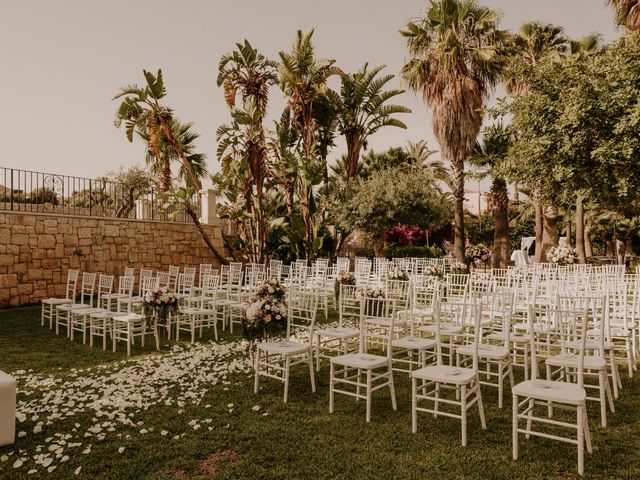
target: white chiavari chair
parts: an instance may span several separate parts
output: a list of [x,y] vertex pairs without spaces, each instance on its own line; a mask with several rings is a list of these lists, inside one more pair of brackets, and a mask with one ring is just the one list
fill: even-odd
[[60,298],[49,298],[42,300],[41,313],[41,326],[44,326],[47,320],[49,323],[49,328],[52,329],[55,322],[56,310],[56,306],[67,304],[73,304],[75,301],[77,285],[79,274],[79,270],[69,269],[67,273],[67,279],[65,289],[65,296]]

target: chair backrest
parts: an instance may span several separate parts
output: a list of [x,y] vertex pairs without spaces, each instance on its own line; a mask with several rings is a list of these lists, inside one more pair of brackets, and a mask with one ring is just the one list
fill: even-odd
[[447,299],[465,299],[468,292],[470,275],[466,274],[452,274],[450,273],[445,276],[445,295]]
[[608,338],[609,324],[608,314],[609,316],[608,295],[602,295],[597,296],[593,295],[558,295],[555,308],[560,310],[581,311],[586,311],[588,316],[589,323],[594,330],[589,333],[589,337],[595,340],[599,356],[605,357],[604,341]]
[[100,303],[102,298],[112,293],[113,289],[114,276],[110,275],[100,274],[98,284],[98,307],[100,307]]
[[135,280],[133,276],[120,276],[119,279],[118,294],[122,296],[132,297],[133,293],[134,281]]
[[337,272],[335,273],[339,274],[345,271],[349,271],[350,269],[350,259],[346,257],[338,257],[336,260],[336,268]]
[[135,269],[132,267],[125,267],[123,276],[130,277],[134,277],[135,273]]
[[447,303],[439,301],[436,304],[434,320],[435,330],[435,337],[437,345],[436,350],[437,365],[443,365],[442,356],[442,342],[441,326],[445,324],[451,324],[462,327],[465,330],[471,330],[470,339],[469,343],[472,348],[472,352],[473,370],[478,371],[478,349],[482,333],[481,324],[481,314],[483,307],[482,301],[480,297],[474,297],[463,302],[455,303]]
[[[528,318],[530,342],[531,370],[531,380],[538,379],[538,365],[537,358],[539,345],[543,342],[547,344],[551,343],[556,353],[566,354],[573,353],[577,356],[577,382],[579,386],[584,386],[584,359],[586,340],[586,333],[589,327],[588,314],[587,310],[573,310],[530,306]],[[542,338],[539,341],[537,336],[541,331],[541,326],[553,326],[552,330],[545,327],[541,334]]]
[[340,284],[339,289],[338,311],[339,317],[339,325],[342,326],[345,320],[359,320],[360,316],[360,302],[359,287],[355,285]]
[[73,270],[68,270],[66,286],[65,293],[65,299],[74,300],[76,296],[77,286],[79,275],[79,270]]
[[193,276],[194,280],[195,280],[196,271],[196,267],[189,266],[185,266],[183,269],[183,273],[189,276]]
[[80,293],[80,304],[86,304],[91,305],[93,297],[95,291],[96,279],[97,273],[91,273],[83,272],[82,277]]
[[[178,284],[177,293],[186,295],[190,294],[194,285],[195,277],[195,267],[193,267],[193,270],[188,272],[178,274]],[[187,270],[188,266],[184,269]]]
[[293,335],[305,337],[305,339],[309,345],[313,345],[313,340],[318,304],[318,295],[311,293],[289,290],[287,297],[288,304],[287,333],[287,339]]
[[166,272],[158,272],[157,274],[159,286],[161,287],[170,288],[170,273]]
[[158,277],[148,276],[150,277],[144,277],[141,282],[141,297],[143,297],[151,290],[155,289],[159,287],[159,281]]
[[242,262],[230,262],[229,266],[231,271],[238,271],[238,270],[242,271]]
[[273,260],[273,259],[269,261],[268,272],[268,278],[280,281],[282,277],[282,272],[283,262],[279,260]]
[[[481,319],[481,327],[490,324],[490,329],[498,331],[503,334],[503,345],[510,349],[510,342],[513,308],[513,301],[514,295],[513,291],[504,290],[499,292],[490,292],[476,293],[475,295],[481,303],[482,307],[480,311]],[[482,337],[480,341],[482,344]]]
[[385,284],[386,296],[389,298],[394,298],[396,301],[396,310],[405,310],[409,308],[411,285],[410,280],[393,280],[387,278]]
[[154,272],[150,269],[144,269],[144,268],[140,270],[140,274],[138,288],[138,295],[142,297],[142,287],[143,281],[145,278],[152,277]]
[[207,303],[216,300],[220,279],[219,275],[213,275],[209,274],[203,278],[201,287],[202,289],[202,295],[200,299],[200,307],[204,308],[208,307]]
[[[369,345],[380,345],[388,357],[391,357],[392,350],[391,343],[394,332],[394,325],[396,314],[396,299],[392,298],[377,297],[362,295],[360,299],[360,325],[359,348],[360,352],[366,353]],[[379,321],[383,321],[386,323],[385,328],[381,330],[379,325]]]

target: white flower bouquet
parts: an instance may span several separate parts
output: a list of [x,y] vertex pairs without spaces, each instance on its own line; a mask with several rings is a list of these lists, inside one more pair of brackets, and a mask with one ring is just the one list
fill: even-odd
[[458,262],[454,263],[449,266],[449,273],[454,274],[469,274],[469,268],[466,264]]
[[444,272],[440,266],[432,264],[425,265],[423,269],[423,275],[441,278],[442,277]]
[[179,310],[179,304],[178,299],[174,292],[165,287],[155,288],[148,291],[143,298],[142,309],[143,314],[148,321],[155,319],[161,322],[165,322],[170,314],[173,315],[177,314]]
[[246,310],[243,322],[243,337],[250,342],[250,348],[258,341],[285,334],[287,326],[287,306],[285,302],[274,297],[256,299]]
[[465,256],[468,262],[477,265],[475,266],[487,265],[490,263],[492,256],[491,250],[487,246],[483,244],[479,244],[475,245],[468,246],[465,252]]
[[365,315],[371,316],[372,315],[378,315],[386,313],[382,311],[382,302],[378,301],[385,299],[386,295],[384,289],[372,286],[368,286],[359,290],[359,294],[361,298],[361,302],[364,302],[364,309]]
[[401,268],[399,267],[392,267],[394,268],[390,268],[387,272],[387,278],[390,280],[400,280],[405,281],[409,280],[409,276],[407,272]]
[[577,254],[576,249],[568,245],[561,245],[559,246],[550,248],[547,253],[547,258],[550,263],[561,265],[571,265],[577,263]]
[[269,279],[258,286],[256,293],[256,300],[261,299],[265,299],[272,298],[281,301],[283,300],[286,294],[286,290],[277,280]]

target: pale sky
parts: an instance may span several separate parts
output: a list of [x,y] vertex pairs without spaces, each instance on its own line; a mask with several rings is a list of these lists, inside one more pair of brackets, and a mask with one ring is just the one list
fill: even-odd
[[[427,0],[237,0],[230,1],[198,0],[0,0],[0,103],[2,110],[0,117],[1,166],[89,177],[99,176],[118,167],[144,163],[142,142],[128,143],[123,131],[112,126],[117,103],[111,99],[121,86],[133,83],[143,84],[142,69],[163,69],[168,95],[165,101],[182,121],[192,121],[201,136],[198,149],[209,156],[209,170],[216,170],[215,129],[230,119],[221,90],[215,85],[219,58],[245,37],[262,53],[276,61],[279,50],[288,50],[297,29],[315,29],[314,40],[318,57],[335,58],[342,70],[355,71],[366,61],[371,65],[387,64],[387,72],[398,74],[406,56],[404,43],[398,32],[407,20],[424,12]],[[618,35],[612,13],[603,0],[482,0],[483,4],[503,12],[503,28],[516,29],[526,20],[539,20],[564,26],[568,35],[575,37],[598,31],[607,42]],[[370,139],[370,147],[377,150],[427,138],[431,148],[437,149],[427,108],[413,93],[405,93],[396,101],[410,107],[414,113],[399,116],[408,126],[407,130],[387,128]],[[277,86],[271,92],[270,119],[278,118],[285,101]],[[338,158],[344,149],[338,147],[330,156]],[[392,84],[400,86],[397,77]]]

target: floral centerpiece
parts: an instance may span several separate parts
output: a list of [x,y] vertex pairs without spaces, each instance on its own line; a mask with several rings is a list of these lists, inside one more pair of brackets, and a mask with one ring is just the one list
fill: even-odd
[[423,269],[423,275],[441,278],[443,274],[443,271],[441,267],[437,265],[434,264],[425,265]]
[[287,327],[287,317],[286,290],[277,280],[269,279],[258,286],[255,297],[250,305],[245,312],[245,316],[243,320],[243,336],[249,343],[249,349],[252,350],[256,342],[258,341],[285,334]]
[[550,263],[561,265],[571,265],[577,263],[577,254],[576,249],[568,245],[561,245],[559,246],[550,248],[547,253],[547,258]]
[[354,272],[343,271],[337,278],[335,282],[335,293],[336,301],[340,301],[339,300],[341,285],[356,285],[356,280]]
[[458,262],[454,263],[449,266],[449,273],[454,274],[468,274],[469,272],[469,268],[466,264]]
[[272,297],[280,300],[284,299],[286,293],[286,289],[276,280],[272,279],[268,279],[258,286],[256,293],[256,299],[261,299],[268,298]]
[[387,279],[392,280],[398,280],[407,281],[409,280],[409,276],[407,272],[401,268],[399,267],[391,267],[387,272]]
[[468,262],[477,266],[485,266],[489,264],[491,260],[492,254],[490,249],[486,245],[482,244],[478,244],[476,245],[472,245],[466,248],[465,255]]
[[166,323],[168,316],[178,314],[179,308],[179,304],[178,299],[174,292],[165,287],[157,287],[149,290],[144,296],[142,306],[142,312],[146,320],[150,323],[154,321],[164,323]]

